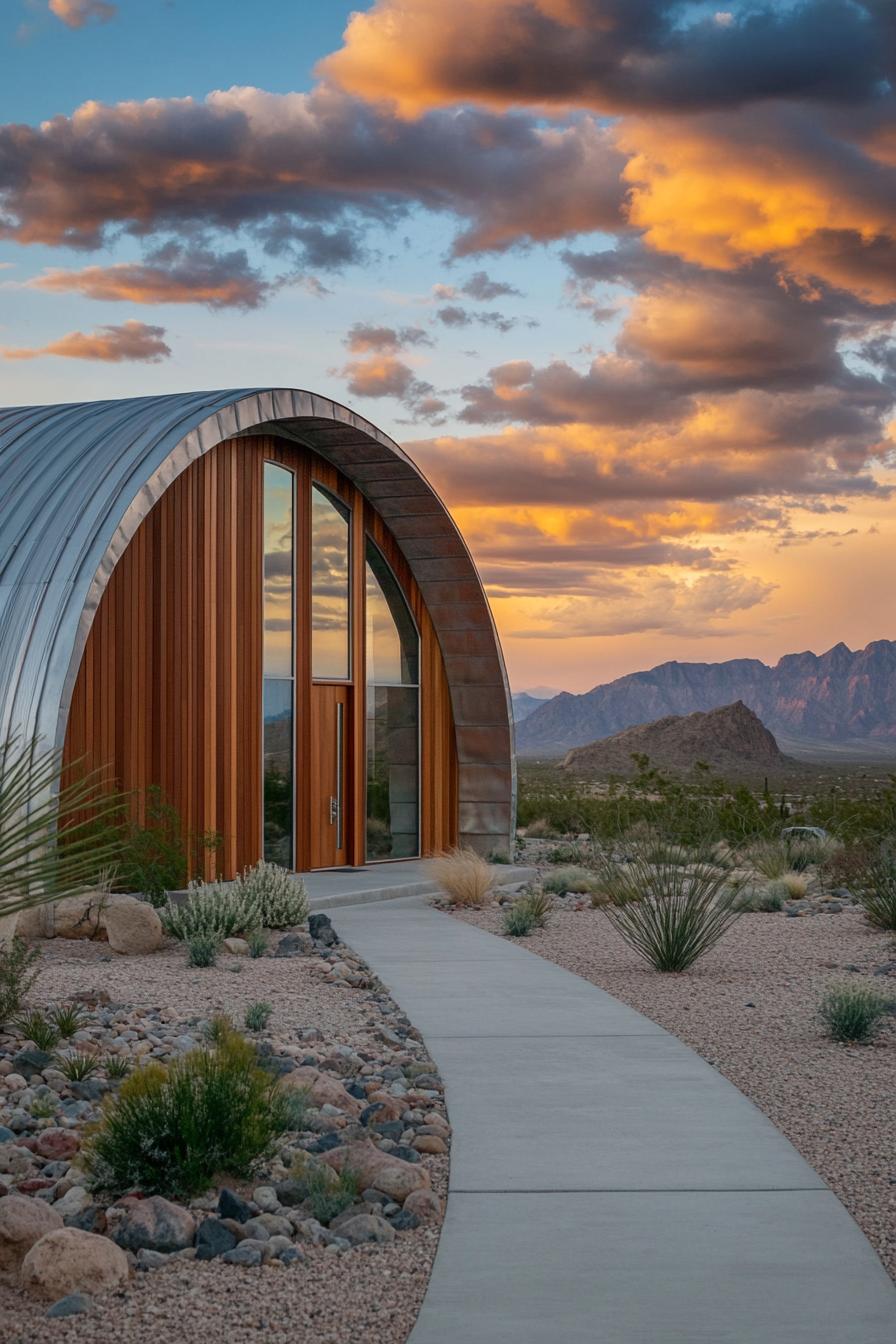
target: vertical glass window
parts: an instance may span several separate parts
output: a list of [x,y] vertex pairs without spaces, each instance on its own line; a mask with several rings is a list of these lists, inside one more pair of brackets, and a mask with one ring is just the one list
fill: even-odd
[[263,848],[265,859],[289,868],[293,867],[294,632],[294,480],[292,472],[267,461],[264,466],[263,526],[264,532],[263,654]]
[[313,679],[347,681],[351,678],[350,653],[350,513],[348,507],[314,483],[311,490],[311,654]]
[[415,857],[419,852],[419,635],[405,598],[390,568],[375,544],[368,539],[366,547],[367,860]]

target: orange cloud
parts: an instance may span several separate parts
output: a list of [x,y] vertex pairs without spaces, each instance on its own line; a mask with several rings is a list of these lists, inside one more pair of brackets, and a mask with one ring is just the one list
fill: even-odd
[[885,19],[870,3],[864,6],[809,0],[794,9],[773,6],[682,21],[682,6],[672,0],[487,0],[377,0],[369,10],[351,15],[342,48],[319,63],[320,74],[370,102],[388,100],[403,117],[414,118],[428,109],[469,101],[500,108],[524,105],[564,109],[577,105],[607,112],[660,107],[667,111],[734,106],[768,98],[854,100],[871,91],[886,72]]
[[120,325],[105,325],[90,333],[74,331],[42,347],[0,347],[0,355],[7,360],[22,361],[51,356],[109,362],[138,361],[154,363],[171,356],[171,350],[164,340],[165,328],[130,320]]
[[92,19],[102,22],[107,22],[116,17],[118,10],[117,4],[109,3],[105,0],[49,0],[48,7],[53,14],[69,27],[78,28],[85,26]]
[[786,272],[801,280],[819,279],[878,303],[896,302],[896,172],[887,164],[864,155],[858,148],[824,132],[810,112],[775,108],[732,116],[624,119],[616,129],[617,144],[629,156],[623,176],[630,185],[628,216],[630,224],[642,231],[648,246],[703,266],[732,270],[759,257],[775,257]]

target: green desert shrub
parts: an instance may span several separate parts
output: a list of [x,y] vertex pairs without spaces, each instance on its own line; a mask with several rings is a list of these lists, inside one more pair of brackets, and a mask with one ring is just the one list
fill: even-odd
[[313,1108],[313,1101],[310,1088],[291,1088],[284,1090],[283,1097],[285,1124],[285,1130],[299,1132],[304,1131],[307,1127],[308,1112]]
[[251,1003],[246,1009],[244,1017],[244,1024],[247,1030],[255,1032],[263,1031],[267,1025],[273,1012],[273,1007],[270,1003],[263,1001]]
[[56,1027],[47,1015],[39,1009],[33,1009],[25,1013],[20,1014],[13,1020],[13,1024],[22,1034],[25,1038],[33,1042],[40,1050],[49,1051],[55,1048],[60,1038],[60,1034]]
[[542,884],[545,891],[556,894],[572,893],[589,894],[599,889],[599,878],[595,872],[579,866],[559,867],[543,876]]
[[103,1059],[103,1067],[108,1079],[115,1081],[120,1081],[127,1077],[131,1069],[131,1064],[126,1056],[109,1054]]
[[793,867],[787,847],[782,840],[764,839],[755,842],[748,847],[745,853],[746,860],[755,871],[772,880],[780,879]]
[[551,900],[549,894],[539,889],[531,889],[523,894],[505,910],[503,917],[503,932],[512,937],[526,937],[537,928],[545,927],[551,908]]
[[287,870],[275,864],[260,860],[255,866],[247,869],[239,876],[235,884],[250,907],[259,906],[261,927],[272,929],[283,929],[303,923],[309,914],[309,903],[305,886],[301,879],[291,876]]
[[76,1050],[56,1055],[55,1060],[56,1068],[71,1082],[79,1082],[87,1080],[97,1071],[100,1062],[96,1056],[88,1052]]
[[268,947],[268,939],[264,931],[260,929],[255,929],[247,932],[246,939],[249,951],[249,957],[253,959],[258,959],[262,957],[266,954]]
[[48,1012],[48,1017],[62,1039],[70,1039],[82,1026],[87,1018],[84,1008],[78,1003],[66,1003],[52,1006]]
[[[787,839],[784,843],[784,852],[787,858],[789,868],[793,873],[802,874],[812,865],[821,861],[825,855],[826,851],[823,841],[809,838]],[[785,874],[779,874],[782,878]]]
[[222,1029],[217,1044],[189,1052],[167,1067],[154,1062],[136,1069],[104,1103],[100,1121],[81,1150],[93,1187],[115,1195],[134,1189],[173,1198],[189,1198],[207,1188],[213,1176],[247,1177],[288,1125],[286,1109],[279,1081],[259,1067],[253,1046],[234,1030]]
[[209,968],[215,966],[222,941],[213,933],[196,932],[186,939],[187,959],[187,965],[192,968]]
[[745,888],[740,890],[735,897],[736,908],[743,913],[770,912],[779,912],[783,909],[786,893],[777,882],[773,882],[762,888]]
[[159,913],[166,933],[177,940],[186,942],[197,934],[215,937],[219,942],[259,927],[262,921],[259,901],[248,897],[239,882],[229,883],[220,882],[206,883],[195,882],[190,884],[186,898],[180,903],[169,902]]
[[740,888],[731,882],[729,874],[712,866],[699,864],[687,870],[675,863],[650,864],[639,854],[631,862],[608,873],[604,889],[611,898],[604,911],[620,936],[641,956],[659,971],[680,972],[689,968],[724,935],[741,914],[737,902]]
[[593,846],[579,842],[564,842],[551,849],[546,857],[548,863],[554,865],[583,867],[593,858]]
[[844,1042],[862,1042],[872,1039],[882,1019],[892,1007],[893,999],[871,986],[844,983],[830,986],[819,1005],[819,1013],[833,1039]]
[[22,938],[15,936],[11,940],[0,944],[0,1030],[21,1011],[24,1000],[39,975],[40,951],[30,948]]
[[303,1188],[303,1198],[308,1204],[312,1216],[319,1222],[326,1225],[352,1205],[359,1196],[360,1182],[358,1175],[348,1167],[338,1173],[326,1164],[312,1158],[299,1154],[294,1162],[291,1175]]
[[876,857],[868,864],[854,890],[854,894],[860,903],[869,922],[877,928],[896,932],[896,852],[883,848]]

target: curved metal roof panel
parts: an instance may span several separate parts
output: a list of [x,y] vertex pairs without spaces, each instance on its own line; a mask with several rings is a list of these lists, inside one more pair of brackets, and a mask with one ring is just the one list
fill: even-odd
[[62,746],[72,690],[93,617],[112,569],[138,527],[164,491],[190,463],[224,439],[251,432],[276,432],[299,440],[339,467],[370,499],[391,528],[424,594],[443,650],[454,709],[460,770],[461,831],[471,841],[506,836],[512,823],[514,779],[509,693],[500,645],[476,568],[447,510],[414,464],[391,439],[348,408],[311,392],[291,389],[236,389],[64,405],[0,409],[0,737],[16,731]]

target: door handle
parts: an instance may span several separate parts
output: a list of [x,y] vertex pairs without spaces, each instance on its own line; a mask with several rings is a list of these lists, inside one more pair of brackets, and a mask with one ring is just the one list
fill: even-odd
[[330,796],[329,801],[329,820],[331,825],[335,825],[337,822],[339,814],[339,803],[337,797]]

